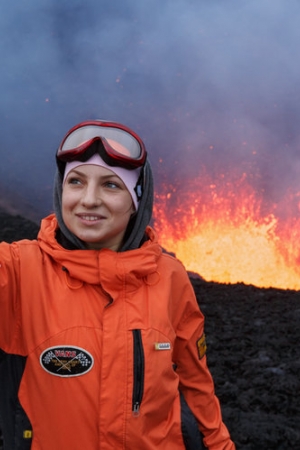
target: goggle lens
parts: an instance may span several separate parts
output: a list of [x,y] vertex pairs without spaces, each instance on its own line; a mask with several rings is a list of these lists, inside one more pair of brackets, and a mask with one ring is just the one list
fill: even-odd
[[61,150],[63,152],[78,148],[88,141],[96,137],[105,138],[108,143],[116,152],[129,158],[138,159],[141,155],[141,147],[138,141],[126,131],[116,128],[112,128],[89,125],[78,128],[71,133],[64,141]]

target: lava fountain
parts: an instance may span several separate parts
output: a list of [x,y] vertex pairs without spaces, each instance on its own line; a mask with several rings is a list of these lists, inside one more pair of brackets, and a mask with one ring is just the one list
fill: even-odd
[[247,174],[243,173],[238,179],[221,174],[214,183],[209,175],[203,175],[192,180],[171,185],[166,183],[161,186],[155,196],[154,215],[154,225],[159,234],[160,243],[167,251],[175,253],[177,258],[182,261],[188,271],[199,273],[205,280],[225,283],[236,283],[240,282],[266,288],[271,287],[286,289],[300,290],[300,258],[299,243],[300,234],[299,193],[289,194],[279,203],[266,204],[262,193],[258,193],[253,187]]

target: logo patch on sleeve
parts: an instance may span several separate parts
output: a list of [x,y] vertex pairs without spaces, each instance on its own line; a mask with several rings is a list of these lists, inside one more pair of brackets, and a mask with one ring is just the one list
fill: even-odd
[[44,370],[53,375],[61,377],[71,377],[80,376],[88,372],[92,369],[94,362],[92,355],[82,348],[71,346],[61,346],[57,347],[50,347],[43,352],[40,357],[40,363]]
[[32,439],[33,432],[31,431],[33,430],[23,430],[23,438],[26,439]]
[[198,353],[199,359],[203,359],[202,358],[206,353],[207,347],[206,342],[206,338],[204,333],[197,341],[197,344],[196,342]]

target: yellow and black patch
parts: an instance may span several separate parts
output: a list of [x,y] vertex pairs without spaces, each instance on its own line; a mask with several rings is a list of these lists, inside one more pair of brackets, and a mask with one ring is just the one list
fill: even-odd
[[206,342],[206,338],[204,333],[197,341],[196,343],[198,352],[199,359],[202,359],[203,357],[206,353],[207,347]]
[[23,430],[23,438],[26,439],[32,439],[32,430]]

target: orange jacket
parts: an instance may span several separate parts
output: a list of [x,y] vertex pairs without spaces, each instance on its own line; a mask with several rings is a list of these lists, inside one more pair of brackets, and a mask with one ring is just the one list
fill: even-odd
[[59,245],[54,237],[57,223],[53,215],[43,220],[37,241],[22,241],[12,244],[1,243],[0,249],[0,348],[9,353],[28,355],[26,366],[19,392],[20,401],[33,426],[32,450],[47,450],[71,448],[75,450],[123,450],[184,450],[180,418],[179,384],[204,436],[204,441],[210,450],[231,450],[235,448],[222,421],[219,403],[215,396],[212,378],[206,364],[206,355],[202,356],[203,316],[199,310],[188,276],[180,262],[168,255],[163,254],[152,229],[146,228],[150,239],[139,249],[120,253],[109,250],[66,250]]

